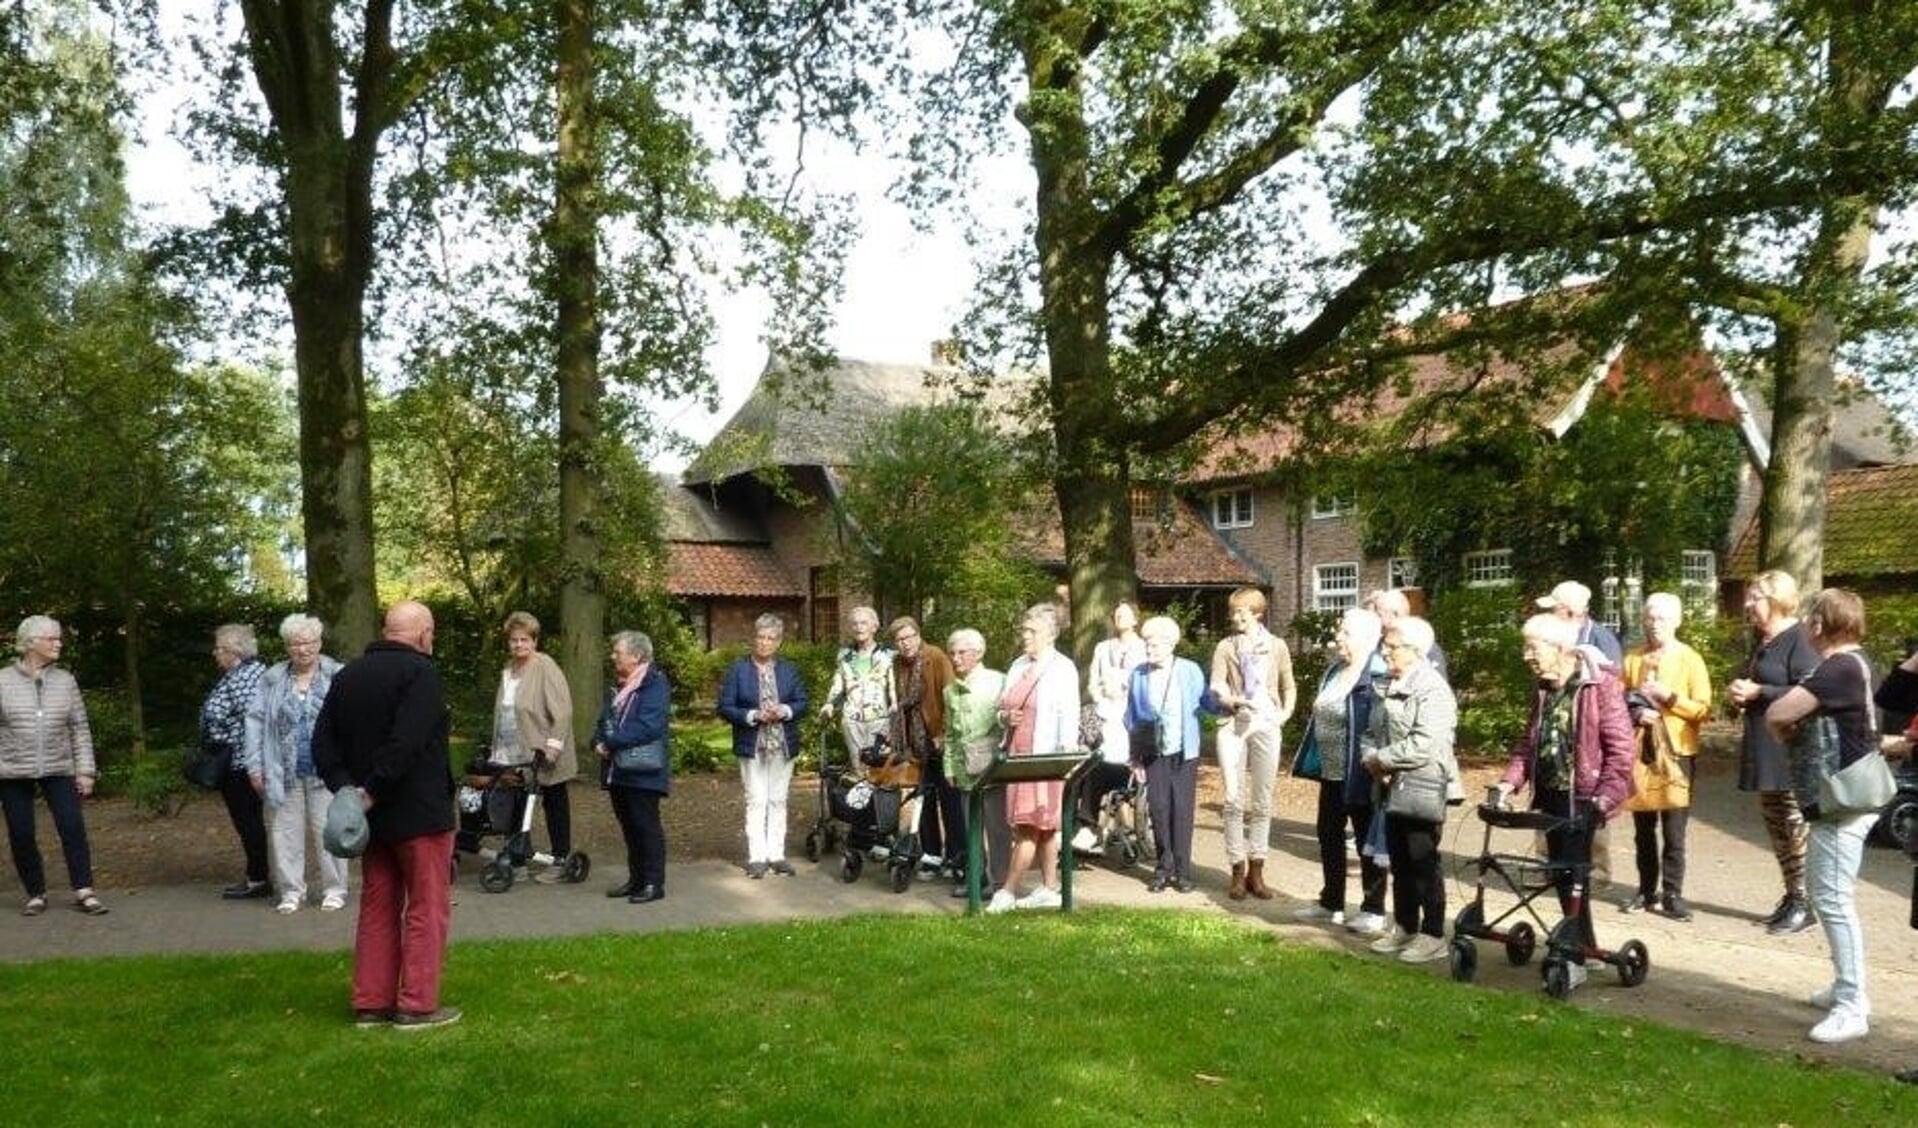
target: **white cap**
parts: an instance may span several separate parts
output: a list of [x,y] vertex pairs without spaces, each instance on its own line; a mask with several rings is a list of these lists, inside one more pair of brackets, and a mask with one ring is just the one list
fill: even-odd
[[1551,609],[1562,607],[1578,615],[1586,614],[1589,609],[1592,593],[1590,588],[1576,581],[1565,581],[1556,585],[1549,594],[1536,600],[1537,606],[1543,609]]

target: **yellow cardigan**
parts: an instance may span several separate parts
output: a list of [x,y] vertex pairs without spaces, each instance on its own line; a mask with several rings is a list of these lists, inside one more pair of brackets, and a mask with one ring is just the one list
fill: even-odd
[[[1711,684],[1704,660],[1693,648],[1674,639],[1658,656],[1656,666],[1657,682],[1676,696],[1659,706],[1659,723],[1666,739],[1658,744],[1653,763],[1648,765],[1640,755],[1634,766],[1635,790],[1625,809],[1636,811],[1653,811],[1682,808],[1690,806],[1690,778],[1670,758],[1690,758],[1699,752],[1701,725],[1711,712]],[[1623,684],[1628,691],[1638,688],[1654,670],[1643,646],[1632,649],[1625,657]],[[1641,728],[1634,730],[1641,749],[1652,734]]]

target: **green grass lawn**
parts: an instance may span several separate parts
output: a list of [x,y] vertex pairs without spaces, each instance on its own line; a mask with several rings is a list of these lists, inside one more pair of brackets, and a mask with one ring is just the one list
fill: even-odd
[[1442,1124],[1905,1125],[1918,1123],[1918,1091],[1879,1076],[1815,1066],[1524,996],[1472,988],[1422,970],[1292,947],[1225,918],[1104,910],[1076,914],[964,919],[889,916],[677,933],[461,944],[450,955],[445,997],[467,1011],[459,1026],[411,1033],[350,1027],[344,953],[68,961],[0,967],[0,1105],[9,1124],[641,1124]]

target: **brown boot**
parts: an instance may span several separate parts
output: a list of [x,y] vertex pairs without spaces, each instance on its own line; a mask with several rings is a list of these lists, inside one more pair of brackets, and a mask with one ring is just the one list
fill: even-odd
[[1247,895],[1246,868],[1245,863],[1233,863],[1231,869],[1231,881],[1228,891],[1229,898],[1236,901],[1244,899]]
[[1245,885],[1246,892],[1257,899],[1270,900],[1274,895],[1272,890],[1263,882],[1264,859],[1251,859],[1248,863]]

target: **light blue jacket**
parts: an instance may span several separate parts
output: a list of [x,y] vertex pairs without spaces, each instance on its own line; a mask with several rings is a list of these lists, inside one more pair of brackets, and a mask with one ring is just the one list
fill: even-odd
[[[1164,713],[1169,718],[1177,718],[1181,726],[1181,757],[1186,760],[1196,759],[1200,753],[1200,720],[1206,688],[1205,676],[1196,663],[1184,658],[1174,658],[1172,669],[1172,685],[1164,703]],[[1141,723],[1159,721],[1161,702],[1153,697],[1149,680],[1153,667],[1142,663],[1131,674],[1124,724],[1129,732]]]

